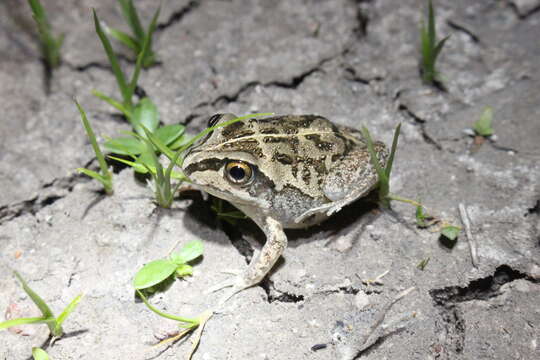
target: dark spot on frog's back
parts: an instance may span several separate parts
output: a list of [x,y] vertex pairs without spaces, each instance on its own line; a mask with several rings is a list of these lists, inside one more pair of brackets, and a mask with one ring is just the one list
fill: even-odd
[[281,164],[288,165],[292,164],[294,161],[292,157],[286,154],[280,153],[275,153],[273,157],[273,160],[280,162]]
[[222,144],[222,149],[228,151],[240,151],[249,153],[259,158],[263,158],[264,156],[263,152],[260,146],[258,141],[254,139],[245,139],[241,140],[237,140],[232,142]]
[[230,139],[234,137],[241,131],[246,127],[245,123],[241,121],[240,121],[233,123],[225,127],[222,132],[223,136],[227,139]]
[[305,135],[305,138],[310,141],[313,142],[314,146],[320,149],[325,151],[329,151],[333,150],[334,144],[334,143],[327,141],[322,140],[321,135],[317,134],[308,134],[310,135]]

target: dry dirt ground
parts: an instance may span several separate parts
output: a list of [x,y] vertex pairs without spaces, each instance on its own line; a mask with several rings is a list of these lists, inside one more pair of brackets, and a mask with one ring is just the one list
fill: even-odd
[[[413,207],[394,202],[395,217],[358,201],[317,228],[289,233],[290,245],[267,281],[236,296],[208,323],[195,359],[540,359],[540,242],[540,0],[436,1],[439,36],[451,35],[442,53],[439,68],[445,79],[446,92],[422,84],[418,74],[420,21],[426,1],[415,0],[301,1],[238,0],[206,1],[164,1],[154,46],[161,63],[141,74],[140,87],[158,104],[163,124],[184,123],[194,132],[204,128],[208,116],[218,112],[296,114],[314,113],[353,127],[367,126],[375,137],[389,144],[396,124],[402,122],[402,133],[391,183],[393,193],[420,200],[443,217],[460,224],[458,203],[467,208],[478,253],[478,267],[473,267],[468,243],[463,233],[452,250],[442,245],[436,233],[415,228]],[[53,359],[183,359],[190,349],[190,340],[152,349],[151,344],[175,329],[175,324],[148,311],[134,296],[130,280],[144,263],[164,256],[173,244],[201,238],[207,249],[190,279],[175,282],[169,290],[151,298],[156,307],[191,317],[214,303],[220,294],[204,295],[204,290],[229,276],[222,271],[242,268],[264,238],[248,221],[234,228],[218,225],[208,203],[199,196],[178,199],[170,211],[157,210],[150,191],[129,169],[118,169],[114,177],[115,195],[103,196],[97,183],[75,172],[76,167],[97,165],[72,100],[75,96],[86,109],[97,134],[113,136],[130,128],[117,112],[91,95],[91,89],[118,95],[115,81],[93,27],[90,8],[94,7],[106,24],[126,29],[115,1],[44,1],[54,28],[64,33],[63,62],[47,85],[27,4],[21,1],[3,0],[0,4],[0,309],[33,314],[30,302],[10,272],[16,268],[57,312],[81,291],[87,295],[64,325],[67,335],[47,349]],[[45,346],[49,334],[45,325],[24,328],[22,333],[0,331],[0,359],[29,359],[32,346]],[[493,106],[496,140],[476,148],[465,133],[486,106]],[[414,285],[415,290],[391,307],[384,322],[398,324],[374,335],[372,347],[362,350],[359,340],[381,311],[399,292]],[[147,24],[158,2],[136,1]],[[362,282],[389,271],[380,284]],[[127,52],[122,64],[127,70],[134,68]],[[416,265],[429,257],[430,261],[422,272]]]

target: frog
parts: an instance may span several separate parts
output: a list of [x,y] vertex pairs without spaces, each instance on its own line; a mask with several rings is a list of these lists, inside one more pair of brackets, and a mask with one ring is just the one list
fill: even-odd
[[[192,146],[185,154],[182,169],[191,182],[206,193],[229,202],[254,221],[265,234],[266,240],[261,250],[253,257],[245,270],[215,287],[211,291],[230,288],[221,300],[221,304],[237,293],[261,282],[284,252],[289,241],[284,229],[304,228],[321,223],[347,205],[367,195],[377,186],[379,179],[371,160],[366,141],[359,130],[332,122],[320,115],[280,115],[264,118],[253,118],[218,127]],[[388,157],[387,147],[379,140],[373,143],[378,163],[384,168]],[[207,126],[211,127],[236,118],[234,114],[224,113],[210,116]]]

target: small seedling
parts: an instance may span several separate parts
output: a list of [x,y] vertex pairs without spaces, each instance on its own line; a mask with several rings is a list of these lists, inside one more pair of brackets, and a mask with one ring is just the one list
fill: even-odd
[[461,227],[455,226],[450,224],[446,224],[442,226],[441,231],[441,235],[451,241],[456,241],[459,234],[461,230]]
[[122,103],[98,91],[93,91],[94,95],[108,103],[123,113],[137,133],[144,137],[145,134],[141,127],[144,126],[153,131],[157,128],[159,121],[157,109],[150,99],[144,98],[137,104],[133,104],[133,99],[143,61],[148,51],[150,43],[150,39],[156,27],[159,13],[159,8],[152,20],[145,38],[143,46],[141,51],[137,57],[136,65],[129,83],[120,67],[118,59],[112,48],[111,44],[103,29],[95,11],[93,11],[95,30],[99,37],[106,52],[122,96]]
[[428,227],[437,223],[442,223],[440,230],[442,235],[446,236],[444,232],[451,233],[457,231],[454,238],[455,240],[461,228],[454,226],[443,221],[443,220],[427,214],[425,206],[414,200],[409,199],[390,193],[389,181],[393,163],[397,147],[401,124],[398,124],[395,130],[390,154],[385,169],[381,167],[376,154],[371,136],[367,128],[363,127],[361,130],[366,142],[367,147],[373,167],[375,168],[379,178],[378,190],[379,194],[379,205],[385,209],[389,209],[392,200],[408,203],[416,207],[416,220],[419,227]]
[[[137,57],[141,53],[144,46],[145,38],[149,39],[148,49],[142,60],[142,66],[145,68],[152,66],[155,62],[155,54],[152,50],[152,32],[150,26],[145,33],[145,31],[142,26],[140,20],[137,10],[134,5],[132,0],[118,0],[124,17],[126,21],[131,29],[132,35],[130,35],[114,28],[106,27],[106,31],[112,36],[132,50]],[[159,8],[154,15],[157,18],[159,12]]]
[[98,145],[95,134],[87,118],[86,114],[84,110],[75,99],[75,103],[80,113],[82,122],[95,154],[101,169],[101,173],[98,173],[92,170],[84,168],[78,168],[77,171],[91,177],[100,182],[101,182],[104,187],[106,193],[110,196],[113,192],[112,175],[108,168],[105,158]]
[[417,268],[423,271],[429,262],[430,261],[430,257],[428,257],[422,260],[417,264]]
[[382,168],[378,160],[370,133],[366,127],[362,127],[362,133],[367,143],[367,147],[370,154],[370,158],[373,166],[375,168],[379,178],[379,203],[384,208],[390,208],[390,202],[393,198],[390,194],[390,187],[389,182],[394,159],[401,127],[401,123],[397,125],[394,133],[392,145],[389,157],[385,169]]
[[47,352],[40,348],[35,347],[33,348],[32,349],[32,355],[34,359],[35,360],[49,360],[50,358],[47,353]]
[[60,35],[56,38],[53,34],[52,28],[49,22],[45,11],[39,0],[27,0],[31,8],[33,17],[37,25],[39,36],[42,55],[46,66],[50,71],[60,65],[60,49],[63,43],[64,35]]
[[421,72],[423,81],[427,84],[432,85],[442,82],[441,81],[440,75],[436,69],[436,62],[446,41],[448,40],[449,36],[446,37],[439,41],[437,39],[435,24],[435,14],[431,0],[428,0],[428,18],[427,20],[428,24],[426,28],[424,21],[422,24],[421,31]]
[[423,228],[427,228],[439,221],[440,220],[436,218],[427,213],[425,208],[421,205],[420,204],[416,206],[416,222],[418,227]]
[[24,279],[15,270],[14,274],[22,285],[23,289],[42,313],[42,317],[25,318],[21,318],[9,320],[0,323],[0,330],[3,329],[24,324],[38,324],[45,323],[49,328],[53,340],[62,336],[63,334],[62,324],[66,319],[74,310],[82,298],[83,295],[81,294],[74,298],[71,302],[62,312],[58,317],[55,317],[52,311],[42,298],[29,287]]
[[196,240],[189,242],[178,252],[173,252],[168,258],[164,259],[155,260],[147,264],[140,270],[136,274],[133,281],[133,285],[136,290],[141,290],[153,287],[161,283],[174,274],[178,277],[182,277],[192,275],[194,269],[188,263],[196,259],[202,255],[204,249],[201,241]]
[[480,117],[473,125],[473,129],[477,136],[488,137],[494,134],[494,131],[492,127],[493,111],[492,107],[487,106],[489,107],[485,107]]

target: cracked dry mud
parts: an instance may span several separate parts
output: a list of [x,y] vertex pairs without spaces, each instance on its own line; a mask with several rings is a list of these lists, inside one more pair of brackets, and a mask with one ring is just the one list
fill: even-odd
[[[194,132],[205,126],[206,117],[217,112],[316,113],[348,126],[367,126],[375,136],[389,144],[396,123],[404,123],[392,180],[393,193],[420,200],[447,218],[459,222],[458,203],[467,206],[478,247],[479,267],[473,267],[464,234],[452,250],[442,247],[435,233],[414,230],[413,208],[396,203],[394,209],[409,226],[386,214],[377,214],[360,201],[314,229],[289,232],[290,247],[264,284],[242,292],[208,323],[196,359],[339,359],[355,350],[350,345],[368,323],[371,315],[408,286],[417,289],[391,308],[387,320],[414,315],[401,330],[382,336],[368,349],[351,357],[366,359],[539,359],[540,309],[540,76],[540,0],[436,1],[439,36],[451,35],[438,64],[446,79],[447,93],[422,85],[418,75],[418,29],[423,0],[319,1],[164,1],[155,46],[161,64],[143,72],[140,85],[158,105],[164,123],[188,123]],[[222,270],[242,268],[263,236],[248,223],[234,230],[217,227],[208,206],[200,197],[179,199],[171,211],[156,210],[149,191],[125,168],[115,174],[115,195],[103,197],[98,184],[74,172],[78,166],[97,166],[71,98],[76,97],[86,109],[97,134],[113,135],[129,128],[112,110],[89,93],[93,89],[116,94],[115,81],[94,31],[89,9],[93,6],[109,25],[124,26],[115,2],[92,0],[77,2],[45,1],[54,28],[66,34],[63,65],[53,73],[48,96],[28,8],[11,0],[0,3],[0,97],[1,101],[0,142],[0,310],[14,304],[24,307],[30,302],[9,272],[16,268],[57,312],[80,291],[87,296],[65,324],[67,335],[48,350],[53,359],[183,359],[190,348],[189,340],[167,348],[150,348],[156,337],[174,329],[174,324],[155,316],[133,298],[131,277],[144,263],[163,256],[175,242],[202,239],[206,245],[204,260],[195,267],[195,275],[151,299],[158,307],[190,317],[212,304],[220,295],[203,295],[203,290],[226,278]],[[45,325],[25,328],[26,336],[0,331],[0,359],[29,359],[32,346],[40,346],[48,339]],[[463,134],[487,105],[494,107],[494,126],[498,141],[471,152],[472,140]],[[137,1],[147,22],[156,6],[153,0]],[[388,270],[382,285],[365,285],[361,279],[371,279]],[[429,256],[430,261],[423,272],[415,265]],[[123,65],[133,68],[126,54]]]

